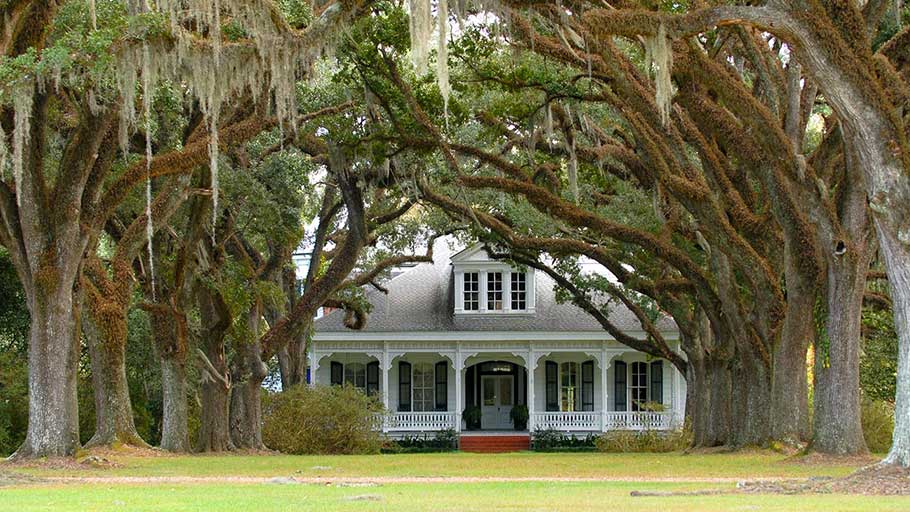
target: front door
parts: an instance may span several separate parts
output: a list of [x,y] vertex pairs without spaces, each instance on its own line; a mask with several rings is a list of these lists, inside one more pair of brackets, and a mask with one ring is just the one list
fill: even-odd
[[483,375],[481,379],[482,403],[481,428],[493,430],[500,429],[511,429],[510,412],[514,403],[513,380],[513,375]]

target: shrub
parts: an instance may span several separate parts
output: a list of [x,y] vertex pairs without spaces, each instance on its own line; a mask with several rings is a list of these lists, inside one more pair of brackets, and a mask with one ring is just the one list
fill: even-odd
[[313,388],[298,386],[280,393],[268,395],[263,407],[263,442],[271,448],[288,454],[367,454],[378,453],[382,444],[381,431],[377,428],[380,415],[385,413],[382,406],[374,397],[367,397],[362,391],[350,386],[318,386]]
[[480,407],[475,405],[476,406],[469,406],[464,409],[463,416],[466,426],[468,430],[479,430],[481,426],[481,421],[482,411]]
[[591,434],[583,438],[567,435],[555,429],[543,429],[537,428],[532,435],[531,446],[533,451],[550,452],[566,452],[595,451],[594,437]]
[[861,412],[864,437],[869,450],[875,453],[883,453],[888,451],[891,447],[894,424],[894,407],[892,403],[881,401],[877,401],[870,398],[864,397],[862,401],[862,407]]
[[527,429],[529,417],[529,408],[525,405],[514,405],[510,412],[510,419],[512,422],[515,429],[521,431]]
[[619,453],[642,452],[660,453],[685,450],[691,443],[691,434],[688,429],[673,431],[658,431],[652,430],[640,431],[618,431],[608,432],[597,437],[594,441],[598,451],[608,453]]
[[388,440],[381,450],[384,453],[423,453],[448,452],[457,450],[458,444],[458,435],[455,430],[450,428],[436,433],[432,438],[427,434],[412,436],[407,436],[398,440]]

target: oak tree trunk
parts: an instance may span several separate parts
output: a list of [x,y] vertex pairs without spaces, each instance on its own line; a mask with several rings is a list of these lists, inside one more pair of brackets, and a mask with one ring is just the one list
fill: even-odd
[[34,458],[56,456],[73,456],[79,447],[78,403],[77,398],[77,368],[79,357],[80,306],[78,290],[75,283],[77,272],[66,272],[64,267],[51,266],[38,269],[47,280],[38,285],[23,280],[23,286],[26,290],[31,320],[30,326],[28,359],[29,365],[29,420],[26,438],[13,457],[18,458]]
[[808,348],[814,336],[813,312],[816,298],[815,276],[802,276],[788,249],[785,253],[785,270],[787,290],[787,313],[781,330],[780,341],[776,345],[772,354],[773,373],[771,394],[772,436],[774,440],[795,446],[809,439],[810,433],[808,395],[808,380],[806,363]]
[[197,294],[201,320],[204,327],[200,357],[202,361],[201,410],[199,435],[197,445],[197,452],[220,452],[234,449],[230,436],[228,415],[231,385],[224,345],[226,331],[230,325],[225,306],[214,293],[200,286]]
[[733,367],[732,372],[731,400],[732,408],[732,440],[731,445],[735,447],[756,446],[766,446],[771,439],[771,380],[769,372],[762,362],[753,357],[739,357]]
[[894,318],[898,335],[898,357],[896,391],[895,420],[892,448],[883,462],[910,468],[910,246],[893,237],[893,233],[885,232],[876,224],[882,259],[889,261],[888,272],[891,295],[894,306]]
[[137,432],[134,421],[125,365],[126,355],[126,311],[111,311],[110,307],[90,303],[86,294],[87,306],[83,321],[83,328],[90,356],[95,406],[95,433],[85,446],[90,447],[121,444],[139,446],[147,446]]
[[265,449],[262,439],[262,423],[261,402],[262,384],[268,373],[268,368],[261,359],[261,347],[259,341],[259,331],[260,309],[258,304],[253,306],[248,314],[248,324],[252,339],[240,343],[236,350],[237,354],[232,364],[232,387],[230,411],[230,430],[232,442],[236,448],[259,450]]

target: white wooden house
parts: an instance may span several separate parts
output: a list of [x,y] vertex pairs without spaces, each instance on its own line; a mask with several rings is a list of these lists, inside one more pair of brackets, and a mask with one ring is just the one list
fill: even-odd
[[[372,309],[365,329],[356,331],[343,327],[343,311],[334,311],[316,321],[310,359],[313,385],[348,383],[380,396],[391,415],[383,428],[392,435],[448,429],[463,430],[469,427],[461,417],[466,408],[481,407],[481,431],[513,430],[509,412],[517,405],[526,405],[529,412],[528,429],[551,428],[577,435],[618,429],[672,429],[682,424],[685,404],[685,379],[669,362],[654,358],[615,342],[586,312],[570,304],[557,302],[552,279],[532,269],[517,269],[491,259],[479,244],[454,254],[439,242],[434,251],[434,262],[416,265],[385,283],[388,295],[372,289],[366,293]],[[611,313],[611,321],[633,336],[645,337],[633,313],[617,305]],[[657,325],[669,341],[679,339],[673,322],[663,318]]]

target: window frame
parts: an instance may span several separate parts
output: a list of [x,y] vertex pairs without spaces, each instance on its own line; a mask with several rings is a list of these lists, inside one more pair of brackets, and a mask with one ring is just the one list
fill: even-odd
[[[629,406],[631,411],[636,412],[643,410],[640,405],[648,402],[650,394],[649,369],[649,363],[642,361],[635,361],[630,363],[629,368],[629,379],[627,385],[629,396]],[[643,372],[636,372],[637,368],[643,369]],[[644,400],[639,399],[642,392],[644,396]]]
[[[486,310],[494,312],[502,312],[506,310],[505,297],[505,284],[503,278],[504,271],[486,271]],[[498,284],[498,288],[493,285]],[[498,300],[495,298],[498,294]],[[494,306],[498,303],[498,307]]]
[[[513,311],[528,311],[528,292],[527,288],[528,278],[526,272],[510,272],[509,295],[509,309]],[[522,307],[515,307],[519,302]]]
[[[462,308],[464,311],[479,312],[481,304],[481,271],[473,271],[462,273]],[[468,289],[469,284],[472,285],[472,290]],[[468,276],[472,276],[470,283]]]
[[[343,364],[343,379],[342,381],[344,385],[350,385],[365,392],[366,392],[366,364],[355,362]],[[362,378],[363,385],[362,386],[358,384],[358,378]],[[352,375],[350,379],[348,373],[350,369]]]
[[[575,361],[566,361],[559,364],[559,403],[560,411],[565,412],[575,412],[580,410],[580,398],[581,386],[579,385],[580,371],[580,364]],[[572,400],[571,404],[571,408],[567,408],[567,389],[571,389]],[[566,385],[566,376],[574,377],[574,385]],[[567,372],[566,367],[572,370]]]
[[[411,372],[411,412],[431,412],[436,411],[436,389],[435,364],[427,362],[412,363]],[[418,400],[417,393],[419,389],[422,394],[422,398]],[[418,381],[418,371],[421,372],[422,381]]]

